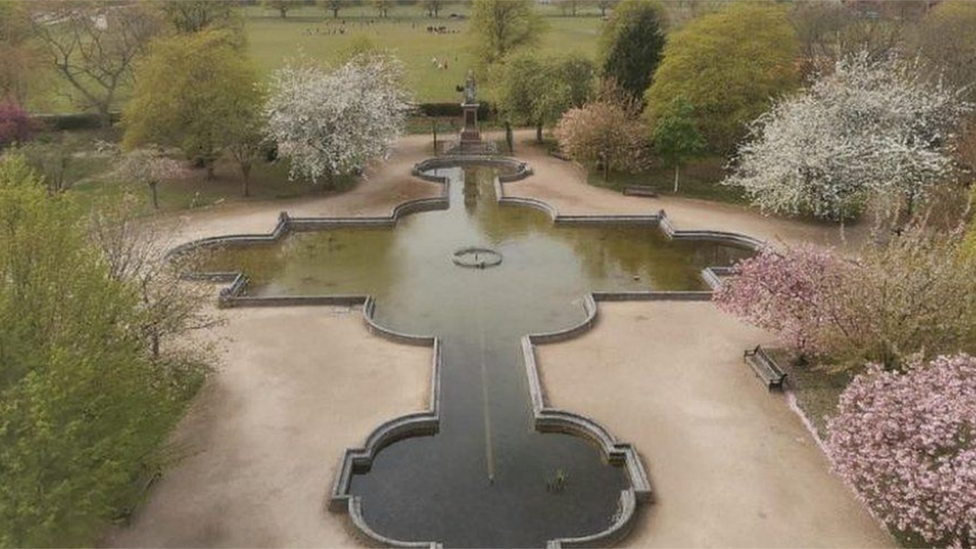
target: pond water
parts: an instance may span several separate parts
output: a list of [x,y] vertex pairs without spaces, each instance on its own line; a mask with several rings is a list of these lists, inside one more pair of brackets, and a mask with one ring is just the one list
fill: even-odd
[[[380,451],[368,472],[353,477],[352,492],[362,497],[362,516],[375,531],[401,541],[438,541],[449,547],[542,547],[551,539],[595,534],[612,524],[621,490],[629,485],[622,469],[606,463],[599,449],[582,438],[561,434],[542,434],[535,431],[520,343],[521,335],[569,328],[583,320],[582,297],[590,291],[677,290],[705,289],[699,273],[705,266],[724,266],[752,252],[711,242],[669,241],[654,224],[554,226],[547,213],[531,208],[498,204],[494,195],[495,168],[468,167],[438,170],[449,179],[450,209],[404,216],[394,228],[345,228],[293,233],[274,244],[224,248],[207,255],[198,271],[243,271],[249,278],[248,294],[257,296],[345,294],[371,294],[377,299],[376,320],[384,326],[407,333],[437,335],[443,340],[441,423],[439,434],[403,439]],[[490,269],[462,268],[453,262],[454,252],[473,245],[499,252],[504,261]],[[328,347],[322,346],[322,368],[329,368]]]

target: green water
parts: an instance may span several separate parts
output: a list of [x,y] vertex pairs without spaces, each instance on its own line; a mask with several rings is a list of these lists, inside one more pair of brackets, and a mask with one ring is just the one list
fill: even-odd
[[[576,436],[535,433],[519,341],[522,335],[568,328],[583,320],[582,297],[590,291],[668,290],[705,289],[698,272],[706,266],[725,266],[750,252],[717,243],[668,241],[654,224],[554,226],[546,213],[531,208],[497,204],[493,188],[495,172],[488,168],[452,168],[438,172],[450,178],[450,209],[402,217],[394,229],[346,228],[291,234],[275,244],[224,248],[207,256],[199,271],[243,271],[250,278],[249,296],[350,294],[371,294],[377,299],[377,322],[398,331],[439,336],[443,341],[442,420],[438,435],[404,439],[380,451],[369,473],[354,476],[352,491],[362,497],[363,516],[374,530],[398,540],[439,541],[450,547],[541,547],[550,539],[594,534],[610,525],[627,478],[619,468],[605,464],[598,449]],[[461,268],[452,263],[453,251],[466,246],[492,247],[504,256],[500,266],[484,270]],[[567,479],[562,490],[552,490],[546,483],[558,475]],[[328,347],[322,346],[322,368],[329,368]]]

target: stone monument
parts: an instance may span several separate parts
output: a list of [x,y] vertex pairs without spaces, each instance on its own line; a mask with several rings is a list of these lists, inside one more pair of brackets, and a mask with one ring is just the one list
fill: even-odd
[[469,69],[464,87],[464,100],[461,105],[463,113],[464,125],[460,135],[460,151],[463,153],[478,153],[486,151],[479,132],[477,122],[477,113],[480,105],[477,101],[476,94],[476,84],[473,72]]

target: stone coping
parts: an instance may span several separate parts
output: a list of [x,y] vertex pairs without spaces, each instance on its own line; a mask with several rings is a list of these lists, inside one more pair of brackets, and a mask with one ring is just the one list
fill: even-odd
[[[376,454],[385,447],[402,438],[434,435],[439,431],[441,392],[440,380],[442,363],[441,342],[437,337],[402,333],[382,326],[374,319],[375,301],[372,296],[352,295],[290,296],[247,296],[247,275],[237,272],[187,273],[188,279],[231,283],[219,293],[220,307],[331,305],[362,306],[364,320],[372,333],[399,343],[432,347],[433,355],[428,410],[404,415],[384,422],[372,431],[361,448],[348,448],[344,453],[328,499],[328,510],[348,512],[353,523],[369,543],[392,547],[437,549],[442,545],[435,541],[413,542],[389,538],[373,530],[362,516],[361,498],[350,493],[352,475],[369,469]],[[548,540],[548,548],[591,546],[612,544],[626,536],[633,526],[638,503],[653,501],[653,492],[646,470],[634,445],[617,441],[607,429],[585,415],[548,407],[533,346],[571,339],[589,330],[596,322],[599,301],[658,300],[698,301],[711,299],[712,291],[721,285],[721,277],[730,273],[727,267],[708,267],[702,271],[702,277],[711,289],[700,291],[662,291],[596,292],[585,295],[582,302],[585,318],[579,324],[560,331],[525,335],[522,339],[523,356],[536,429],[541,432],[559,432],[583,437],[597,444],[610,464],[623,466],[632,486],[621,491],[615,521],[606,529],[588,536]],[[448,208],[448,178],[428,173],[432,170],[470,164],[507,167],[511,173],[500,174],[494,179],[498,203],[526,206],[547,212],[555,224],[654,223],[672,240],[706,240],[742,246],[758,251],[767,246],[764,241],[733,232],[675,229],[664,210],[645,215],[562,215],[552,206],[540,200],[505,196],[503,183],[522,180],[533,173],[527,162],[508,157],[474,155],[429,158],[416,164],[411,172],[415,177],[444,185],[440,196],[403,202],[386,217],[293,217],[282,211],[272,233],[216,236],[188,242],[169,250],[167,259],[218,246],[274,243],[292,231],[307,231],[346,227],[393,227],[402,215]]]

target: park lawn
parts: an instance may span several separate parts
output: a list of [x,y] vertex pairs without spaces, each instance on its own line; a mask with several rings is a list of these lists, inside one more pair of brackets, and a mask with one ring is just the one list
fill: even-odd
[[817,432],[818,436],[823,440],[827,435],[826,418],[835,415],[841,394],[855,376],[851,371],[832,371],[829,366],[810,364],[798,364],[795,354],[785,349],[767,349],[767,351],[787,375],[787,382],[789,389],[795,396],[798,407]]
[[[358,37],[365,37],[375,46],[394,52],[405,64],[406,82],[417,102],[453,102],[461,99],[454,87],[463,83],[468,69],[475,65],[467,33],[467,18],[450,18],[450,14],[466,15],[467,5],[451,3],[438,19],[427,18],[418,6],[399,6],[392,9],[388,18],[378,18],[369,6],[352,6],[342,9],[338,21],[319,7],[304,7],[291,11],[284,20],[277,13],[255,6],[244,8],[245,28],[249,52],[263,80],[289,60],[303,57],[333,64],[343,57]],[[554,7],[539,7],[548,28],[535,51],[544,54],[579,53],[592,59],[596,56],[598,37],[603,24],[598,12],[592,9],[581,10],[577,17],[565,17]],[[46,92],[32,97],[28,107],[35,112],[77,112],[75,93],[68,83],[52,70],[46,79]],[[130,96],[130,87],[124,86],[119,90],[116,109],[120,108]],[[446,27],[451,33],[437,34],[425,32],[428,25]],[[439,69],[432,58],[446,60],[446,69]],[[347,31],[343,34],[327,34],[340,29],[342,20]]]
[[[456,87],[464,82],[466,71],[474,66],[475,60],[470,51],[470,39],[466,33],[467,20],[444,17],[431,19],[421,15],[419,7],[411,6],[393,10],[389,18],[379,18],[363,7],[343,9],[338,20],[323,16],[324,10],[311,8],[295,10],[285,19],[259,8],[249,9],[246,27],[250,53],[262,74],[266,75],[289,60],[302,56],[330,63],[340,60],[356,38],[366,38],[377,47],[390,50],[405,63],[407,84],[418,102],[452,102],[461,100]],[[538,49],[542,54],[575,52],[593,59],[596,54],[598,34],[603,23],[599,16],[545,17],[548,28]],[[430,25],[447,27],[448,34],[429,34],[425,28]],[[452,4],[447,12],[464,12],[465,6]],[[446,68],[438,68],[435,58],[446,62]],[[345,28],[345,34],[338,34],[339,28]]]
[[588,172],[588,182],[593,185],[621,191],[627,186],[636,185],[653,187],[661,196],[676,196],[739,204],[748,204],[747,199],[739,189],[720,185],[720,181],[725,177],[727,160],[721,156],[711,156],[691,161],[681,169],[679,189],[677,193],[673,192],[674,180],[674,168],[665,165],[656,159],[652,167],[644,171],[635,173],[611,172],[609,179],[604,181],[602,172]]
[[[204,169],[194,169],[184,178],[162,182],[158,185],[159,211],[168,212],[211,207],[238,202],[295,198],[304,196],[343,192],[354,186],[357,178],[351,176],[338,178],[336,188],[329,190],[302,180],[291,181],[288,177],[288,161],[256,163],[252,170],[250,184],[250,198],[242,197],[242,176],[236,165],[226,157],[218,163],[214,181],[207,181]],[[70,191],[84,209],[93,209],[106,200],[122,193],[131,193],[144,198],[144,214],[153,213],[149,186],[116,180],[108,171],[76,184]]]

